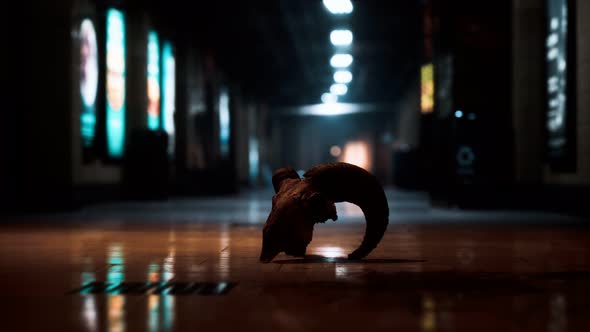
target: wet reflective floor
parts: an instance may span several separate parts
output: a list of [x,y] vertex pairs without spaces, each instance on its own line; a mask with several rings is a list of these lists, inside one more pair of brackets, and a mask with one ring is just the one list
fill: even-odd
[[0,225],[0,331],[227,331],[244,330],[275,331],[351,330],[445,331],[587,331],[590,321],[590,229],[579,219],[559,215],[517,211],[462,211],[431,208],[423,194],[390,192],[391,224],[380,246],[364,261],[352,262],[343,258],[359,244],[364,230],[362,213],[351,205],[338,205],[340,220],[317,226],[305,260],[280,255],[270,264],[258,263],[261,240],[261,226],[270,207],[270,193],[258,193],[229,198],[186,199],[163,202],[108,204],[60,215],[16,217]]

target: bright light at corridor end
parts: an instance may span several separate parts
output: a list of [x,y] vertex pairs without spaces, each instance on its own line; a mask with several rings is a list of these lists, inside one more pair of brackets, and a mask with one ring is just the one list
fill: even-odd
[[340,161],[352,164],[360,167],[366,170],[371,170],[372,166],[370,152],[370,146],[366,141],[360,140],[358,141],[351,141],[345,144],[342,155]]
[[331,66],[337,68],[343,68],[347,67],[351,65],[353,61],[353,57],[349,54],[336,54],[331,58],[330,62]]
[[330,90],[331,94],[338,95],[345,95],[348,91],[348,89],[346,85],[337,83],[339,84],[333,84],[330,88]]
[[353,6],[350,0],[323,0],[323,3],[326,8],[333,14],[350,14],[353,10]]
[[330,37],[331,43],[335,46],[346,46],[351,44],[353,40],[353,35],[351,31],[349,30],[335,30],[331,32]]
[[346,84],[351,82],[353,77],[351,72],[347,70],[339,70],[335,72],[333,77],[335,82],[337,83],[341,83]]
[[323,103],[328,104],[337,103],[338,101],[338,96],[331,93],[324,93],[323,95],[322,93],[321,99]]

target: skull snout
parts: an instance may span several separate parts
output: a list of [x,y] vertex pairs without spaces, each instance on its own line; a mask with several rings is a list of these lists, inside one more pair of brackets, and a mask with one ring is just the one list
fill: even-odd
[[263,235],[263,240],[261,252],[259,260],[264,263],[268,263],[272,261],[280,252],[281,250],[277,248],[274,244],[274,240],[271,238],[269,238],[269,235],[265,235],[264,237]]

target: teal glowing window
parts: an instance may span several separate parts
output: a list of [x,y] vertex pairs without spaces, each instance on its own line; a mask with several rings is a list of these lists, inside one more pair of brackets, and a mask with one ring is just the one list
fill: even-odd
[[95,136],[96,114],[96,108],[95,108],[98,84],[98,51],[96,34],[94,25],[90,19],[84,19],[81,24],[79,29],[80,55],[80,79],[79,84],[81,101],[80,118],[80,131],[82,139],[82,147],[92,147]]
[[109,157],[121,157],[123,154],[125,134],[125,80],[126,68],[125,61],[126,57],[125,42],[125,23],[123,13],[115,9],[109,9],[107,13],[106,59],[106,126],[107,146]]
[[156,130],[160,128],[160,97],[161,93],[160,82],[160,50],[157,32],[151,31],[148,36],[147,59],[147,95],[148,99],[147,118],[147,124],[149,129]]
[[229,99],[229,95],[226,89],[223,89],[221,92],[219,102],[219,123],[220,129],[219,133],[220,145],[220,152],[222,157],[228,157],[230,150],[230,120]]
[[173,153],[174,149],[175,124],[174,120],[175,104],[175,81],[176,83],[175,74],[175,61],[172,46],[168,41],[163,44],[162,55],[163,73],[162,77],[163,87],[162,106],[163,118],[163,124],[162,126],[169,136],[169,153]]

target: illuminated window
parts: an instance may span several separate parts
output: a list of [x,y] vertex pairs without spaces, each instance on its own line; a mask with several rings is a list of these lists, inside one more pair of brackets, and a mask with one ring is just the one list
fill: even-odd
[[95,107],[98,85],[98,52],[96,34],[94,26],[91,20],[87,19],[82,21],[79,32],[80,40],[80,93],[82,104],[80,119],[80,130],[83,147],[89,147],[93,145],[95,135],[96,113]]
[[167,133],[169,137],[169,142],[168,151],[170,155],[174,152],[175,132],[175,124],[174,120],[175,106],[175,87],[176,79],[175,72],[176,66],[172,46],[169,42],[164,42],[162,52],[162,56],[163,72],[162,79],[164,86],[163,94],[162,98],[163,128]]
[[147,95],[148,99],[147,118],[147,124],[149,129],[155,130],[160,128],[160,88],[160,52],[157,32],[151,31],[148,36],[147,56],[148,54],[147,63]]
[[568,0],[547,0],[547,30],[548,34],[546,38],[546,71],[547,111],[546,125],[548,136],[549,153],[553,156],[562,156],[566,154],[566,148],[568,144],[568,129],[566,123],[567,117],[568,89],[568,74],[567,70],[568,50]]
[[259,165],[259,146],[258,141],[256,137],[250,137],[249,142],[249,174],[251,183],[255,183],[258,179]]
[[106,120],[107,147],[109,156],[114,157],[121,157],[123,153],[125,133],[125,80],[126,68],[125,61],[126,57],[125,42],[125,23],[123,13],[115,9],[110,9],[107,13],[106,63],[107,70],[106,77],[106,95],[107,99]]
[[421,112],[424,114],[432,113],[434,109],[434,87],[433,68],[433,64],[428,64],[421,67]]
[[230,150],[230,121],[229,98],[228,90],[224,89],[221,92],[219,102],[219,123],[220,129],[219,133],[220,145],[220,152],[223,157],[228,157]]

